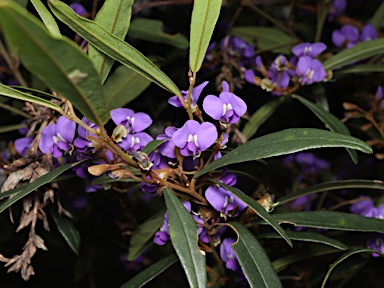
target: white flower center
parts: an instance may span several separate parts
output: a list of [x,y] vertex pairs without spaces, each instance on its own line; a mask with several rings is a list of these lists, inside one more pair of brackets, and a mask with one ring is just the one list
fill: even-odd
[[53,136],[53,140],[56,145],[59,141],[63,142],[67,142],[61,135],[60,133],[57,133],[56,136]]
[[197,148],[198,146],[197,139],[197,135],[195,135],[189,134],[188,138],[188,142],[192,142],[194,143]]
[[308,46],[304,48],[303,54],[306,55],[307,55],[312,52],[312,47],[310,46]]
[[229,111],[233,109],[231,104],[229,103],[227,104],[223,104],[223,111],[222,116],[223,116]]
[[311,80],[312,79],[314,74],[314,70],[309,69],[305,72],[305,76],[309,79]]

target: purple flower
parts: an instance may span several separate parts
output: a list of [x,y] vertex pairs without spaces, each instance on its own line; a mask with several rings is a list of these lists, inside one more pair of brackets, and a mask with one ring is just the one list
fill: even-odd
[[176,158],[175,151],[174,153],[175,148],[175,144],[172,139],[173,134],[177,131],[177,128],[173,127],[174,126],[170,126],[165,129],[165,134],[161,134],[156,137],[156,140],[163,140],[168,139],[158,147],[159,152],[163,155],[170,158]]
[[324,43],[318,42],[316,43],[311,44],[309,43],[302,43],[295,46],[292,49],[293,54],[294,54],[298,57],[304,56],[308,56],[313,58],[321,54],[327,47]]
[[247,110],[247,106],[243,100],[234,94],[229,91],[229,86],[227,82],[224,81],[222,82],[223,92],[217,97],[213,95],[209,95],[204,99],[203,106],[205,112],[214,119],[222,122],[229,123],[237,123],[241,117],[245,114]]
[[300,82],[302,85],[311,84],[315,82],[319,82],[323,81],[326,76],[326,73],[323,66],[321,62],[308,56],[303,56],[299,58],[296,68],[296,72],[298,77],[300,77]]
[[222,260],[226,263],[226,268],[235,271],[241,270],[238,262],[237,257],[233,250],[232,245],[232,244],[236,242],[236,240],[232,238],[227,238],[222,241],[222,242],[220,246],[220,256]]
[[[197,107],[197,103],[201,93],[204,88],[204,87],[210,82],[206,81],[192,89],[191,102],[191,107],[193,112],[195,111]],[[182,108],[184,107],[180,100],[177,96],[172,96],[168,101],[169,104],[176,107]],[[187,102],[188,96],[188,92],[187,90],[183,90],[181,91],[182,95],[182,99],[183,99],[186,104]]]
[[371,40],[376,39],[377,39],[377,32],[375,28],[370,24],[368,24],[364,26],[361,32],[360,39],[358,39],[362,42]]
[[118,109],[111,110],[110,113],[111,117],[113,121],[116,125],[123,125],[126,129],[128,134],[129,133],[135,133],[140,132],[144,130],[149,127],[152,123],[152,120],[149,115],[146,114],[141,112],[136,113],[132,110],[127,108],[116,108]]
[[[368,196],[367,198],[361,201],[355,203],[351,205],[350,210],[352,213],[365,216],[365,217],[369,217],[370,216],[367,216],[372,214],[372,210],[375,209],[372,199],[371,200]],[[365,196],[360,196],[363,197]]]
[[201,124],[194,120],[188,120],[184,125],[173,134],[172,139],[176,146],[180,148],[180,153],[184,156],[189,156],[191,152],[195,158],[199,157],[201,152],[205,151],[207,149],[217,140],[218,134],[216,128],[212,123],[206,122]]
[[[367,247],[368,247],[382,253],[384,253],[384,234],[378,233],[374,233],[369,239],[367,242]],[[374,257],[378,257],[381,256],[380,254],[376,253],[372,253],[373,258]]]
[[[226,189],[218,185],[213,186],[209,186],[205,192],[205,196],[207,200],[212,206],[215,210],[225,215],[232,216],[236,216],[247,207],[247,204],[238,198]],[[226,173],[218,180],[225,184],[231,186],[235,185],[237,180],[235,173]],[[233,210],[237,207],[235,215],[231,215]]]
[[140,132],[138,133],[133,134],[129,134],[119,143],[118,144],[119,146],[126,151],[136,151],[140,150],[146,146],[149,142],[153,140],[153,138],[148,134],[144,132]]
[[333,0],[333,1],[331,4],[328,16],[328,20],[331,21],[336,17],[340,15],[345,9],[347,4],[347,1],[345,0]]
[[74,3],[69,5],[72,10],[77,14],[81,16],[85,16],[85,15],[87,12],[83,5],[82,5],[78,3]]
[[256,84],[255,79],[255,74],[253,70],[252,69],[248,69],[244,74],[245,80],[250,83],[252,84]]
[[33,141],[33,137],[22,137],[24,138],[20,138],[16,140],[15,139],[14,146],[15,150],[17,151],[19,155],[24,156],[26,151],[29,147],[30,145]]
[[[87,149],[91,147],[95,147],[93,140],[89,140],[89,137],[98,138],[98,137],[87,130],[83,127],[79,125],[77,131],[80,137],[77,137],[74,141],[74,146],[76,147],[79,152],[83,152],[87,150]],[[95,129],[99,128],[99,126],[89,121],[87,118],[83,117],[82,120],[85,124],[87,124],[90,128]]]
[[350,48],[354,46],[357,42],[359,38],[359,32],[357,28],[351,25],[348,24],[343,26],[340,30],[335,30],[332,34],[332,40],[334,44],[338,47],[343,48]]
[[72,142],[74,138],[75,134],[76,126],[75,122],[69,120],[63,116],[60,116],[56,124],[51,124],[44,128],[41,134],[39,145],[40,150],[45,154],[50,153],[56,158],[62,157],[63,152],[67,152],[71,150],[72,146]]

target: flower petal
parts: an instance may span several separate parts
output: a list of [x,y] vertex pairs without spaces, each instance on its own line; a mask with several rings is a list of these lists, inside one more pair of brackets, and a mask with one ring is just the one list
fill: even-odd
[[209,95],[204,99],[203,104],[203,108],[206,113],[211,117],[216,120],[220,120],[222,118],[223,114],[223,107],[225,103],[225,102],[218,97],[213,95]]
[[210,147],[217,140],[218,134],[216,127],[212,123],[208,122],[203,122],[197,129],[195,133],[197,136],[197,141],[200,151],[204,151]]
[[121,124],[128,119],[127,118],[127,117],[131,117],[135,114],[133,110],[126,108],[118,108],[110,111],[110,114],[111,118],[116,125],[120,125]]

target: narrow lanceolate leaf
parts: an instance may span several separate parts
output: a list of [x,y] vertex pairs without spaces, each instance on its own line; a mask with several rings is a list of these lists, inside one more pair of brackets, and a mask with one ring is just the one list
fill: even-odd
[[372,148],[364,142],[353,137],[323,130],[308,128],[293,128],[274,133],[269,134],[252,140],[238,147],[217,160],[208,165],[200,171],[194,176],[195,178],[200,176],[207,172],[227,165],[266,158],[276,156],[288,154],[315,148],[328,147],[342,147],[354,149],[367,153],[372,153]]
[[180,260],[186,274],[190,287],[203,288],[207,284],[205,256],[200,251],[198,245],[198,237],[197,233],[198,227],[190,213],[185,208],[180,200],[173,193],[169,188],[165,188],[164,191],[165,202],[168,210],[170,238],[173,246]]
[[334,181],[323,183],[318,184],[302,190],[290,194],[286,196],[279,199],[278,204],[279,206],[288,202],[296,199],[300,197],[317,193],[345,189],[373,189],[384,190],[384,182],[377,180],[364,180],[354,179],[352,180],[346,180]]
[[377,30],[379,30],[380,29],[382,24],[383,24],[384,18],[384,3],[382,3],[376,11],[372,18],[371,17],[370,24]]
[[195,0],[194,2],[192,14],[190,36],[190,65],[192,72],[196,73],[200,69],[213,33],[215,26],[219,16],[222,2],[222,0]]
[[179,33],[173,35],[165,33],[162,29],[163,25],[161,21],[152,19],[137,18],[132,21],[128,32],[128,36],[133,38],[140,39],[152,42],[159,43],[167,44],[180,49],[187,49],[189,44],[188,39],[183,35]]
[[251,117],[244,127],[242,133],[247,139],[250,139],[264,122],[269,119],[270,116],[289,98],[287,97],[278,97],[280,98],[274,99],[265,104],[256,111]]
[[56,111],[60,111],[62,110],[60,106],[49,101],[33,95],[22,92],[5,85],[1,84],[0,85],[0,95],[5,96],[16,99],[30,102],[41,105],[47,107]]
[[343,50],[327,60],[323,63],[324,69],[333,69],[342,67],[356,62],[370,57],[378,54],[382,53],[384,48],[384,38],[379,38],[381,39],[376,39],[360,43],[351,48]]
[[80,233],[75,227],[70,219],[69,219],[64,215],[58,215],[57,211],[53,209],[52,208],[51,213],[51,214],[58,229],[61,234],[67,243],[73,251],[77,254],[79,254],[80,240]]
[[104,86],[105,97],[109,110],[113,109],[123,107],[138,97],[152,82],[146,78],[135,71],[125,66],[121,65],[116,69],[106,82]]
[[79,16],[67,5],[60,1],[54,0],[50,0],[49,4],[56,17],[85,39],[100,51],[112,58],[120,62],[124,65],[134,70],[158,85],[163,88],[177,95],[181,95],[180,91],[174,83],[152,62],[129,44],[121,40],[107,31],[96,23],[85,18]]
[[316,257],[340,252],[340,250],[332,247],[324,246],[319,246],[321,245],[317,246],[316,246],[305,248],[301,250],[296,253],[291,253],[287,256],[278,259],[272,262],[273,267],[279,272],[287,267],[292,264],[304,260],[311,259]]
[[178,261],[178,259],[176,255],[171,255],[150,266],[144,270],[127,282],[120,287],[121,288],[138,288],[142,287],[157,276],[163,272],[171,266]]
[[145,154],[149,154],[159,147],[159,146],[165,142],[167,140],[153,140],[149,142],[142,150],[142,152],[147,153]]
[[[291,240],[300,241],[319,243],[334,247],[335,248],[342,250],[346,250],[348,248],[346,245],[339,241],[335,239],[333,239],[322,234],[312,232],[308,232],[286,231],[286,232],[288,236]],[[269,233],[267,234],[263,234],[258,236],[258,238],[267,239],[272,239],[281,238],[280,234],[274,233]]]
[[44,175],[29,184],[27,184],[17,188],[0,193],[1,198],[7,197],[12,195],[12,197],[1,203],[0,208],[0,213],[4,211],[7,208],[20,199],[24,197],[36,189],[48,183],[52,182],[60,175],[66,171],[77,165],[82,162],[78,162],[76,163],[67,163]]
[[161,212],[153,216],[140,225],[138,229],[133,233],[131,237],[129,249],[128,260],[131,261],[135,260],[145,249],[147,247],[148,241],[152,240],[155,233],[159,230],[162,225],[164,221],[164,211]]
[[352,74],[365,74],[378,72],[379,73],[384,73],[384,66],[381,64],[362,64],[358,65],[354,65],[350,67],[343,68],[342,70],[334,71],[334,77],[337,78],[345,75]]
[[[126,34],[129,28],[131,16],[132,7],[134,0],[108,0],[104,2],[102,7],[97,14],[94,21],[106,30],[120,39],[124,40]],[[98,50],[91,44],[88,47],[88,54],[90,58],[94,64],[96,69],[99,73],[102,83],[105,81],[114,62],[114,59],[111,58]]]
[[55,38],[50,34],[39,20],[20,6],[8,1],[2,1],[0,4],[0,23],[5,36],[17,50],[25,67],[40,78],[47,86],[67,99],[85,116],[92,122],[102,125],[110,118],[103,97],[102,87],[97,73],[92,63],[86,55],[80,50],[78,46],[68,39],[64,37],[60,38]]
[[51,34],[56,37],[61,37],[61,34],[58,26],[55,20],[51,14],[40,0],[31,0],[31,2],[35,8],[46,27]]
[[245,194],[234,188],[214,179],[209,179],[212,181],[228,190],[245,203],[258,215],[268,223],[277,231],[292,248],[293,245],[286,233],[280,226],[271,216],[265,209],[263,206],[262,206],[255,200]]
[[[350,132],[343,122],[327,111],[318,105],[315,104],[298,95],[292,95],[293,98],[297,99],[314,113],[331,131],[342,134],[347,135],[351,135]],[[348,152],[352,160],[355,164],[358,162],[357,154],[355,150],[347,148],[347,152]]]
[[238,235],[238,239],[236,243],[232,244],[233,249],[241,266],[250,286],[259,288],[262,287],[268,288],[269,287],[283,287],[264,249],[251,232],[240,224],[236,222],[231,222],[230,224],[236,231]]
[[275,53],[291,54],[291,47],[295,39],[278,29],[269,27],[263,27],[247,26],[245,27],[236,27],[231,30],[231,34],[238,37],[260,49],[266,51],[271,51]]
[[325,211],[310,211],[308,212],[282,213],[271,215],[278,223],[288,223],[297,226],[338,230],[348,231],[373,232],[384,233],[383,219],[369,218],[358,215],[343,212]]
[[335,267],[349,257],[359,253],[379,253],[378,251],[364,247],[358,247],[344,254],[338,259],[333,263],[330,266],[325,277],[324,278],[321,287],[324,288],[327,281],[331,273]]

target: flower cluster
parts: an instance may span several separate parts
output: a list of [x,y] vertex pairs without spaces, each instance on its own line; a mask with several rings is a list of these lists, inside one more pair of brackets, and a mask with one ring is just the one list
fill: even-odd
[[[321,62],[314,58],[324,52],[327,47],[324,43],[319,42],[314,44],[308,43],[302,43],[293,47],[292,51],[295,56],[289,60],[283,55],[278,55],[267,70],[260,56],[255,57],[256,73],[253,69],[249,69],[245,72],[244,76],[247,82],[259,86],[268,92],[272,92],[272,95],[278,96],[291,93],[295,86],[296,85],[308,85],[326,80],[327,74]],[[291,82],[294,86],[290,87]]]
[[340,48],[350,48],[356,45],[357,43],[372,40],[377,38],[377,32],[375,28],[370,24],[365,25],[361,30],[361,33],[354,25],[347,24],[343,26],[338,30],[335,30],[332,34],[332,40],[335,45]]

